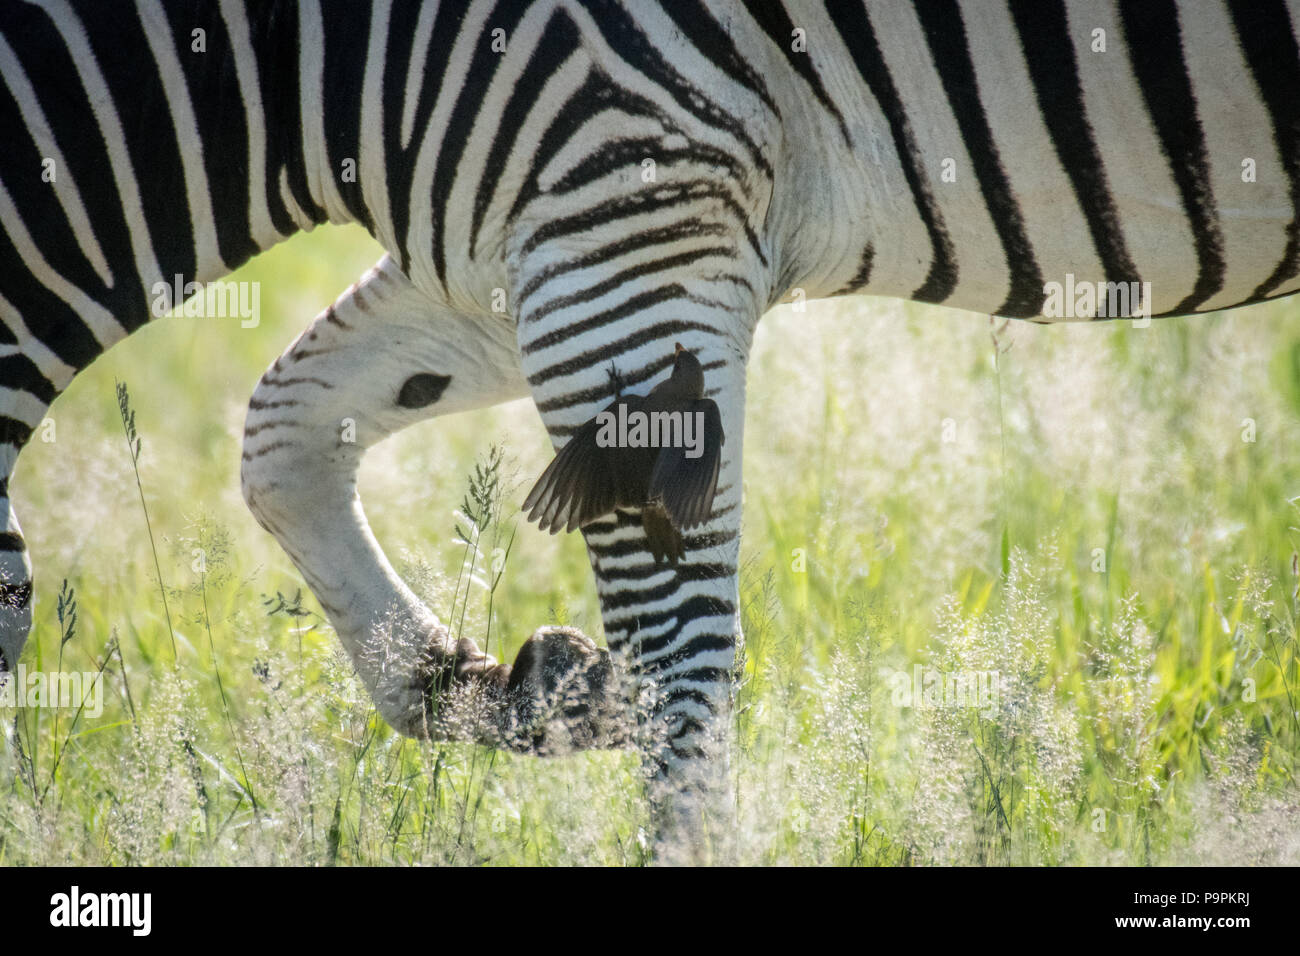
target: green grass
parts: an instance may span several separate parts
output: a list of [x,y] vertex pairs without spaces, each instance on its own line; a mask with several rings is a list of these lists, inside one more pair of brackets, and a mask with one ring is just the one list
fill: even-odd
[[[740,863],[1300,863],[1296,627],[1300,465],[1300,329],[1287,302],[1185,320],[1044,327],[879,300],[847,299],[772,314],[756,336],[747,412],[742,591],[746,640],[736,711],[737,835],[727,852]],[[102,716],[39,708],[0,709],[7,732],[0,764],[0,863],[59,863],[645,863],[650,839],[635,757],[611,752],[542,760],[396,737],[378,719],[290,562],[243,507],[238,478],[242,414],[259,375],[319,310],[380,255],[359,230],[333,229],[294,239],[234,277],[261,281],[262,324],[176,317],[157,321],[94,364],[53,407],[54,439],[26,449],[11,487],[36,568],[35,631],[22,661],[30,668],[104,671],[107,689]],[[533,480],[550,456],[542,427],[527,401],[417,426],[371,452],[360,486],[375,531],[403,575],[445,620],[454,605],[468,635],[488,632],[489,591],[456,589],[464,548],[454,534],[467,476],[495,442],[519,485]],[[510,659],[535,626],[559,620],[599,635],[599,609],[580,538],[544,536],[514,513],[501,516],[511,554],[491,601],[491,651]],[[998,699],[985,708],[910,707],[899,689],[917,664],[943,674],[998,674]],[[140,497],[114,384],[127,383],[138,433]]]

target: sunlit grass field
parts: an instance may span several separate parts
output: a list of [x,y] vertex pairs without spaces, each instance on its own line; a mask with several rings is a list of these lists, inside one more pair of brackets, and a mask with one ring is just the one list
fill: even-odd
[[[759,328],[749,373],[741,588],[746,639],[735,711],[736,834],[720,844],[720,862],[858,864],[1300,864],[1297,613],[1300,471],[1300,304],[1284,302],[1185,320],[1046,327],[882,300],[850,298],[773,312]],[[544,760],[397,737],[379,720],[294,567],[246,510],[239,492],[240,433],[248,398],[262,372],[312,318],[381,254],[359,229],[327,229],[287,242],[232,278],[261,282],[261,325],[245,330],[238,320],[163,318],[117,347],[77,380],[23,455],[11,488],[36,569],[35,630],[22,662],[31,669],[104,672],[104,713],[95,719],[71,709],[0,707],[0,862],[7,864],[638,864],[649,861],[649,819],[633,754],[598,753]],[[369,453],[360,487],[375,532],[399,570],[436,611],[508,661],[536,626],[561,621],[600,638],[599,606],[580,536],[549,537],[521,520],[516,508],[551,452],[528,401],[415,426]],[[502,446],[514,487],[499,529],[517,532],[491,611],[455,531],[468,475],[494,444]],[[997,691],[977,707],[906,692],[932,674],[974,678]],[[141,444],[138,465],[146,518],[114,391],[127,384]]]

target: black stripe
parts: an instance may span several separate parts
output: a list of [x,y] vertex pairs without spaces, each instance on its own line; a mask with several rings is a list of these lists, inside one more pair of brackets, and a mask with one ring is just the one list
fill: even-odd
[[[739,528],[732,530],[725,530],[702,533],[690,534],[683,536],[686,547],[690,550],[697,550],[709,548],[718,548],[731,543],[738,537]],[[724,489],[725,485],[719,484],[719,490]]]
[[[523,343],[520,350],[522,355],[529,355],[541,350],[555,346],[568,339],[620,320],[668,301],[692,298],[681,284],[672,283],[653,288],[631,296],[616,306],[593,314],[581,320],[561,324],[549,332]],[[528,321],[533,322],[533,315],[529,314]]]
[[26,546],[22,537],[19,533],[11,531],[0,531],[0,552],[22,552],[26,550]]
[[869,281],[874,261],[874,245],[868,242],[864,248],[860,258],[858,269],[854,275],[841,289],[836,291],[833,295],[841,295],[850,294],[866,287]]
[[664,130],[677,131],[671,118],[649,100],[620,87],[598,68],[593,67],[582,84],[556,112],[531,155],[529,171],[516,195],[506,219],[508,225],[513,224],[526,206],[543,192],[539,179],[542,170],[546,169],[562,149],[580,135],[583,128],[592,116],[607,110],[624,114],[630,118],[648,118],[659,124]]
[[[718,329],[711,324],[685,320],[669,320],[641,326],[632,333],[594,349],[587,350],[580,355],[548,366],[528,376],[528,381],[534,389],[554,378],[575,373],[599,365],[606,365],[613,360],[623,358],[631,351],[656,340],[670,340],[684,332],[697,332],[707,335],[718,335]],[[630,376],[624,376],[624,381],[630,384],[633,380]],[[687,297],[689,301],[698,301],[691,297]]]
[[425,58],[417,67],[416,74],[421,80],[417,87],[411,139],[407,148],[401,144],[401,118],[405,109],[404,99],[417,22],[424,0],[399,0],[392,9],[383,83],[385,108],[384,135],[387,186],[391,217],[398,249],[398,261],[403,273],[408,269],[410,261],[408,238],[412,200],[411,193],[418,152],[446,77],[455,38],[459,33],[467,7],[460,3],[438,3]]
[[[505,55],[492,50],[492,31],[503,28],[508,43],[514,30],[526,10],[526,5],[506,0],[501,0],[486,20],[484,31],[478,38],[463,87],[459,92],[442,136],[434,173],[431,197],[433,228],[431,252],[438,280],[445,285],[447,268],[446,242],[447,204],[474,124],[482,109],[487,92]],[[450,36],[441,42],[450,42]],[[436,36],[432,42],[440,42]]]
[[[0,130],[4,130],[4,145],[0,155],[0,176],[16,211],[16,215],[39,248],[43,259],[53,271],[79,288],[102,289],[103,284],[77,241],[76,234],[55,192],[55,184],[44,181],[46,156],[36,142],[20,111],[16,96],[5,83],[0,82]],[[56,167],[51,168],[58,182],[66,183],[70,170]],[[7,344],[16,344],[17,338],[6,329],[4,340]],[[11,46],[21,33],[9,36]],[[2,273],[6,277],[5,288],[9,285],[7,271]]]
[[711,713],[717,713],[717,708],[713,700],[709,695],[695,687],[675,686],[670,686],[655,698],[650,709],[653,716],[663,713],[667,708],[685,701],[690,701],[702,706]]
[[[360,161],[361,103],[372,21],[370,4],[348,2],[334,10],[327,4],[323,8],[324,58],[322,77],[323,125],[327,168],[323,174],[333,181],[350,215],[373,234],[373,223],[362,196]],[[350,161],[354,175],[350,181],[343,180],[343,164]]]
[[23,582],[18,584],[6,583],[0,583],[0,606],[12,609],[21,609],[29,604],[32,592],[32,586],[30,582]]
[[548,195],[557,196],[574,191],[609,176],[613,171],[639,165],[645,157],[652,156],[660,169],[669,169],[677,165],[694,164],[709,170],[725,170],[730,180],[734,182],[748,195],[744,168],[739,160],[728,153],[705,144],[693,143],[682,149],[677,150],[665,148],[661,137],[628,137],[605,143],[577,163],[562,176],[557,179],[548,191]]
[[100,346],[78,314],[62,300],[37,281],[23,261],[4,230],[0,227],[0,276],[4,276],[4,294],[20,315],[33,337],[50,349],[62,361],[78,369],[88,366],[101,352]]
[[[716,667],[701,667],[690,669],[671,676],[667,680],[684,683],[688,681],[699,683],[729,683],[732,676],[729,670]],[[643,670],[639,668],[634,657],[630,669],[635,673],[653,674],[655,669],[653,666]]]
[[22,389],[48,405],[53,402],[58,393],[54,386],[29,357],[23,354],[11,354],[0,358],[0,385],[13,389]]
[[[223,261],[233,270],[259,251],[252,238],[250,219],[249,148],[248,118],[239,95],[231,39],[216,4],[167,4],[163,6],[169,21],[178,57],[192,103],[198,134],[204,146],[202,158],[211,198],[218,249]],[[105,37],[115,36],[112,21],[115,16],[115,4],[96,4],[103,9]],[[192,31],[204,30],[206,52],[193,51]]]
[[[816,70],[809,52],[794,52],[793,47],[793,34],[796,26],[792,21],[780,0],[744,0],[744,6],[757,24],[781,52],[789,65],[809,86],[819,103],[836,121],[845,143],[850,145],[851,139],[842,113],[826,91]],[[815,40],[808,38],[810,48],[815,48]]]
[[1075,50],[1070,35],[1064,0],[1011,0],[1010,7],[1019,33],[1020,44],[1040,109],[1058,157],[1069,178],[1109,282],[1141,282],[1127,249],[1119,217],[1088,116],[1079,75]]
[[860,0],[827,0],[826,7],[863,80],[878,103],[888,123],[900,166],[930,240],[932,252],[931,266],[923,284],[911,294],[912,299],[941,304],[951,295],[957,284],[958,268],[951,240],[923,169],[923,164],[908,117],[878,44],[873,27]]
[[[710,595],[694,595],[673,608],[650,611],[642,609],[634,613],[622,615],[611,614],[607,609],[603,616],[606,630],[643,632],[654,630],[675,620],[678,624],[678,631],[686,623],[706,617],[728,617],[734,614],[735,608],[732,602]],[[652,649],[661,648],[671,642],[675,633],[647,639]],[[657,661],[652,665],[657,669],[662,669],[685,658],[674,661],[664,658]],[[619,604],[620,609],[635,604]],[[602,605],[609,598],[603,597]]]
[[254,425],[247,425],[244,430],[244,436],[246,439],[268,430],[281,427],[292,427],[297,428],[306,427],[303,422],[291,420],[271,420],[273,421],[260,422]]
[[[698,655],[718,651],[729,651],[735,648],[735,634],[729,633],[703,633],[694,635],[671,653],[646,664],[658,668],[665,668],[692,659]],[[671,634],[647,636],[637,642],[638,653],[645,657],[659,652],[671,645],[678,637],[679,631]],[[695,620],[689,617],[684,623]]]
[[[679,590],[682,584],[686,583],[685,579],[674,574],[659,584],[634,588],[603,594],[601,598],[602,610],[607,616],[611,611],[620,610],[645,604],[661,602],[670,598]],[[671,640],[671,635],[666,635],[663,640]]]
[[995,228],[1005,252],[1011,279],[1008,298],[997,311],[1005,316],[1026,317],[1040,315],[1045,295],[1042,279],[1025,229],[1020,211],[1001,161],[978,90],[966,32],[956,0],[932,0],[916,7],[931,53]]
[[[76,285],[117,318],[127,332],[147,321],[147,297],[135,268],[124,212],[112,176],[104,134],[94,119],[89,99],[78,78],[76,66],[47,13],[39,8],[17,4],[0,4],[3,15],[0,24],[34,90],[67,168],[56,172],[76,184],[94,234],[112,272],[112,287],[107,287],[87,266]],[[102,351],[78,314],[33,278],[0,228],[0,274],[5,277],[6,294],[34,336],[70,365],[82,369]],[[28,224],[49,262],[76,263],[82,254],[69,248],[55,251],[59,231],[47,238],[35,224]],[[12,159],[7,149],[0,149],[0,166],[8,183]],[[61,234],[71,243],[70,232]]]
[[[285,440],[279,440],[262,446],[251,452],[245,450],[241,456],[242,460],[247,461],[252,461],[269,453],[285,448],[296,447],[293,442]],[[274,487],[273,483],[270,487]]]
[[708,8],[697,0],[673,0],[662,5],[663,10],[690,40],[695,48],[735,83],[754,92],[779,120],[780,113],[762,78],[736,47],[729,32],[717,22]]
[[709,754],[702,748],[697,746],[687,747],[681,747],[676,742],[675,736],[671,742],[670,740],[669,748],[675,757],[680,760],[698,760],[707,758]]
[[615,53],[632,66],[638,73],[673,97],[680,107],[701,121],[728,134],[743,144],[756,168],[767,180],[773,176],[770,163],[748,132],[744,121],[722,109],[716,102],[716,97],[696,86],[678,73],[662,56],[654,44],[620,5],[612,0],[580,0],[602,32],[605,41]]
[[1182,46],[1181,31],[1175,0],[1120,0],[1119,7],[1132,69],[1181,196],[1183,208],[1193,233],[1198,263],[1198,278],[1192,292],[1173,309],[1174,313],[1191,312],[1223,288],[1225,272],[1223,245],[1209,174],[1209,161],[1203,132]]
[[657,245],[668,245],[691,238],[704,237],[731,236],[730,230],[721,223],[707,222],[694,218],[687,218],[662,227],[657,227],[633,233],[615,242],[606,244],[587,254],[551,265],[534,275],[519,292],[516,308],[521,309],[523,303],[543,285],[561,275],[599,265],[624,255]]
[[265,173],[267,206],[272,223],[280,234],[292,235],[298,227],[281,195],[281,171],[294,202],[312,222],[326,222],[327,215],[310,194],[303,153],[300,93],[299,24],[296,4],[273,3],[247,8],[251,43],[258,66],[258,75],[266,132],[266,158]]
[[568,216],[551,219],[534,231],[521,246],[518,255],[521,259],[546,242],[576,234],[585,234],[596,228],[636,216],[659,212],[695,202],[712,200],[733,214],[739,223],[748,230],[745,213],[723,185],[700,179],[662,184],[601,202]]
[[[597,387],[570,392],[536,403],[537,410],[543,414],[603,400],[609,397],[610,393],[608,383]],[[649,363],[637,370],[628,370],[620,368],[620,376],[626,389],[634,387],[655,377],[666,368],[672,365],[672,355]],[[555,425],[548,427],[548,432],[554,437],[570,434],[580,426]],[[704,363],[703,367],[706,371],[723,366],[722,361]],[[710,329],[710,334],[716,334],[716,330]]]
[[565,11],[557,11],[549,20],[523,71],[503,109],[497,130],[485,161],[474,203],[469,242],[469,256],[474,257],[479,232],[488,207],[499,185],[512,149],[519,133],[534,108],[547,80],[559,71],[565,60],[577,49],[580,38],[576,27]]
[[1288,186],[1293,208],[1293,217],[1286,230],[1287,242],[1283,256],[1270,276],[1253,291],[1252,298],[1264,298],[1274,293],[1279,286],[1300,273],[1300,53],[1285,3],[1281,0],[1229,0],[1229,6],[1240,46],[1271,118],[1277,148],[1288,179]]
[[4,416],[0,416],[0,444],[8,444],[20,448],[30,439],[31,428],[21,421]]
[[705,258],[730,256],[734,251],[733,247],[721,246],[712,246],[661,257],[626,268],[595,284],[572,294],[549,299],[544,305],[528,313],[530,322],[536,322],[555,311],[595,300],[626,283],[647,276],[697,262]]
[[686,737],[691,736],[703,735],[707,737],[711,734],[712,730],[697,718],[682,714],[673,714],[668,717],[675,725],[669,738],[672,751],[678,756],[699,759],[706,756],[706,752],[698,746],[686,748],[679,746],[676,742]]
[[299,406],[303,404],[301,401],[291,399],[268,401],[255,398],[250,398],[249,407],[250,411],[261,411],[275,408]]
[[[174,275],[181,275],[187,283],[197,277],[195,247],[179,143],[159,71],[134,7],[100,3],[83,4],[79,11],[91,47],[119,118],[130,168],[140,200],[140,209],[123,210],[129,218],[141,214],[161,274],[170,286]],[[148,313],[141,302],[138,315],[122,314],[125,323],[147,321]],[[112,182],[110,172],[106,169],[98,171],[100,181]]]
[[[679,582],[709,581],[728,577],[735,573],[735,568],[721,564],[702,562],[697,564],[682,562],[669,568],[661,564],[647,563],[642,565],[619,567],[604,567],[600,569],[599,576],[602,582],[645,580],[649,578],[662,575],[667,571],[672,571]],[[626,517],[628,526],[641,527],[640,518],[629,513]]]

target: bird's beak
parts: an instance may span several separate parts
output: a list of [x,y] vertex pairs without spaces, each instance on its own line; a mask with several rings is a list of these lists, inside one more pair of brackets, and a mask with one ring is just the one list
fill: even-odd
[[675,355],[679,355],[686,350],[682,346],[679,342],[675,344]]

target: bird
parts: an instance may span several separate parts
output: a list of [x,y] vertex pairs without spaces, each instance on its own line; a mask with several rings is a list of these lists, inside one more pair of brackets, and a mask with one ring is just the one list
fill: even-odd
[[643,396],[622,394],[616,383],[616,400],[579,428],[543,472],[522,505],[530,520],[551,533],[576,530],[619,509],[639,509],[649,549],[657,565],[666,560],[672,566],[686,556],[681,532],[704,523],[711,516],[725,438],[719,405],[704,396],[704,369],[695,354],[676,342],[671,375]]

